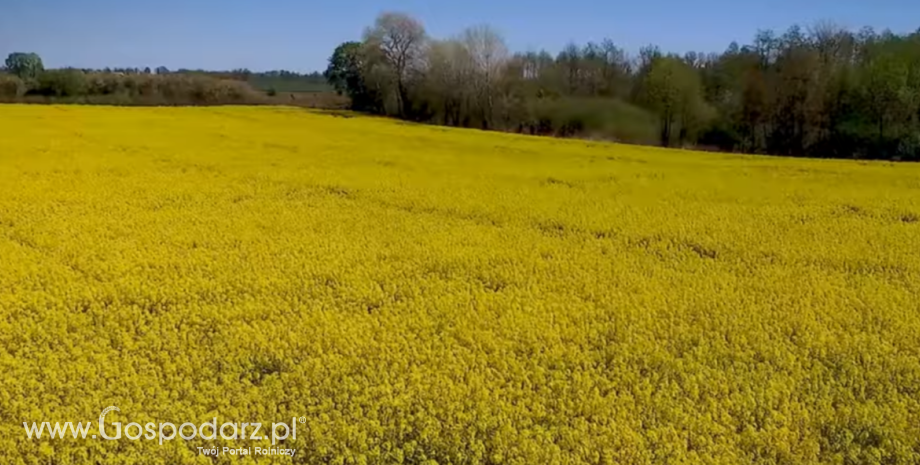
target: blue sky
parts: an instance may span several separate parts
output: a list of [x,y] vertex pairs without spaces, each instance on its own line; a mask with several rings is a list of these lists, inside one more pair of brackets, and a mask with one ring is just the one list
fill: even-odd
[[853,29],[866,26],[906,33],[920,28],[920,0],[778,0],[754,2],[743,0],[579,0],[549,1],[467,0],[452,2],[413,0],[370,1],[364,0],[329,0],[321,2],[289,0],[2,0],[0,11],[0,56],[13,51],[34,51],[42,56],[47,66],[105,67],[112,66],[226,69],[244,67],[255,70],[282,69],[309,71],[322,69],[332,49],[343,40],[357,39],[378,13],[386,10],[408,12],[421,20],[433,37],[445,37],[460,32],[464,27],[485,22],[502,32],[513,51],[548,49],[555,52],[571,40],[578,43],[609,37],[631,52],[652,42],[669,51],[722,51],[733,39],[746,44],[758,28],[782,30],[795,23],[806,25],[825,19]]

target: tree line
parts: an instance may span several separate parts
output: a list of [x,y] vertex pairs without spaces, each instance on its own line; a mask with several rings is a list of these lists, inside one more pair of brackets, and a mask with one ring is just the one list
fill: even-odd
[[[300,73],[284,70],[254,72],[247,69],[237,69],[226,71],[214,71],[198,69],[183,69],[171,70],[163,66],[153,68],[105,68],[101,69],[81,68],[46,69],[40,56],[34,53],[10,53],[0,69],[0,101],[15,102],[19,101],[39,103],[89,103],[135,105],[193,105],[278,103],[269,98],[280,92],[324,91],[329,89],[321,73]],[[280,102],[301,104],[292,96],[287,100],[279,96]]]
[[56,69],[45,69],[41,57],[33,53],[11,53],[4,62],[4,68],[0,74],[0,102],[113,104],[120,105],[203,105],[256,103],[262,95],[251,88],[247,83],[236,80],[232,76],[190,72],[171,72],[164,67],[139,69],[135,68],[103,69],[99,70],[70,68]]
[[582,45],[570,44],[555,56],[547,52],[511,53],[500,34],[488,26],[475,26],[444,40],[429,37],[420,21],[402,13],[383,13],[365,31],[361,40],[343,43],[334,50],[324,75],[336,91],[349,96],[354,110],[437,124],[544,135],[594,137],[634,143],[792,156],[920,160],[920,30],[906,35],[866,28],[856,32],[824,22],[807,28],[794,26],[781,35],[768,30],[757,32],[750,44],[731,43],[723,53],[667,53],[651,45],[632,56],[609,39]]

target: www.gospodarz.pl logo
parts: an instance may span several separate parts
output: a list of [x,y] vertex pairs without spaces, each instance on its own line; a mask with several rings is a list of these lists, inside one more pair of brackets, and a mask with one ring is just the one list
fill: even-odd
[[[142,426],[139,422],[132,422],[124,425],[120,422],[111,422],[107,428],[105,421],[106,415],[113,411],[120,411],[118,407],[110,406],[101,412],[98,422],[98,434],[91,434],[92,428],[91,422],[69,422],[52,424],[48,422],[34,423],[23,422],[28,439],[41,439],[47,428],[47,436],[53,439],[62,439],[68,436],[78,439],[93,439],[118,440],[124,438],[131,440],[158,440],[160,445],[178,437],[187,441],[199,438],[205,440],[215,440],[219,437],[225,441],[240,440],[262,441],[270,438],[272,446],[283,440],[296,440],[296,430],[298,418],[294,417],[289,424],[284,422],[272,423],[268,431],[269,435],[263,435],[262,423],[254,422],[225,422],[218,427],[217,418],[199,425],[189,422],[177,426],[170,422],[158,423],[149,422]],[[199,447],[199,453],[219,456],[221,452],[233,455],[294,455],[297,449],[255,448],[233,448],[212,449]],[[304,423],[306,417],[300,417],[299,422]]]

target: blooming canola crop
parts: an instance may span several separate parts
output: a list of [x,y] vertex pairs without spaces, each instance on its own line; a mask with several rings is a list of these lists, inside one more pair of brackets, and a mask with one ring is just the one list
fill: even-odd
[[[411,463],[441,464],[862,463],[910,464],[920,462],[920,166],[894,163],[792,159],[692,152],[450,129],[273,107],[143,108],[2,105],[0,120],[0,464]],[[215,418],[271,422],[298,420],[296,436],[275,444],[243,437],[236,440],[29,439],[22,422],[92,422],[109,405],[105,422],[201,423]],[[296,450],[296,455],[202,454],[202,450],[256,449]]]

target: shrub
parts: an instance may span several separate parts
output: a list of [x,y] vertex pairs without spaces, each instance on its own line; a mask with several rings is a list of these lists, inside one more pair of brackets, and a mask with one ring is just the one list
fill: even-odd
[[121,76],[109,73],[94,73],[86,76],[86,93],[90,95],[107,95],[114,94],[125,91],[125,79]]
[[908,161],[920,161],[920,134],[914,132],[902,138],[899,142],[896,154],[897,159]]
[[73,69],[47,70],[38,76],[35,88],[29,91],[30,94],[58,97],[68,97],[83,96],[87,94],[87,80],[86,76],[82,71]]
[[599,138],[631,143],[654,143],[657,137],[657,122],[653,115],[642,109],[619,100],[609,99],[555,98],[551,99],[541,99],[531,103],[531,111],[534,127],[530,128],[532,133],[569,137],[580,136]]
[[25,83],[19,77],[12,75],[0,74],[0,98],[7,99],[14,99],[19,97],[25,93],[26,89]]
[[108,72],[85,73],[75,69],[59,69],[43,72],[34,82],[25,82],[15,76],[0,74],[0,99],[18,100],[25,95],[25,100],[34,103],[77,103],[119,105],[202,105],[257,104],[265,102],[263,94],[254,90],[246,82],[216,78],[204,75],[175,74],[161,75],[134,74],[126,75]]

